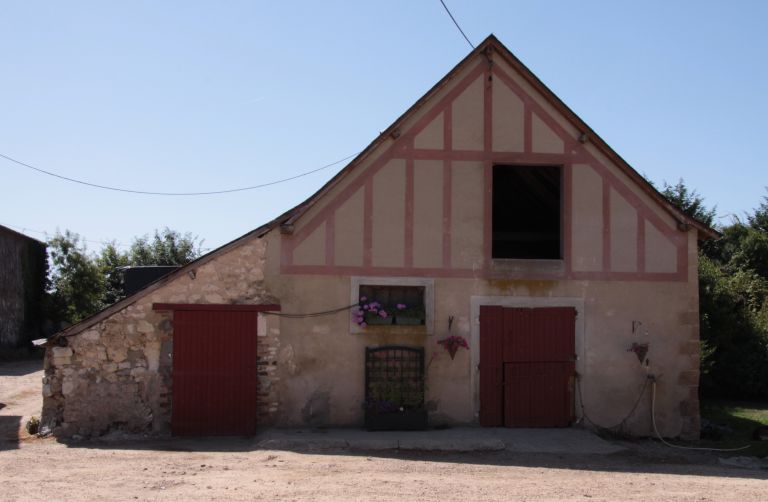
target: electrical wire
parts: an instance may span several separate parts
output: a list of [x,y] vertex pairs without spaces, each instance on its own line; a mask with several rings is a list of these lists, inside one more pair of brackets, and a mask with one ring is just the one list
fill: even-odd
[[665,440],[660,434],[657,428],[655,417],[656,380],[654,379],[652,383],[652,390],[651,411],[652,423],[654,431],[658,439],[664,444],[669,447],[690,450],[713,451],[727,452],[740,451],[750,448],[750,445],[746,445],[741,447],[724,449],[720,448],[696,447],[691,447],[672,444]]
[[74,183],[100,189],[127,193],[147,195],[166,196],[198,196],[224,194],[252,190],[282,183],[300,178],[309,175],[336,165],[357,156],[359,152],[338,160],[315,169],[311,170],[289,177],[256,185],[220,190],[200,192],[158,192],[123,188],[97,184],[59,174],[39,168],[0,153],[0,157],[19,165],[43,174]]
[[356,303],[351,305],[330,310],[317,312],[300,314],[296,313],[288,313],[265,311],[261,312],[262,314],[267,315],[286,318],[307,318],[324,316],[333,314],[349,310],[360,306]]
[[440,2],[447,13],[461,34],[474,51],[475,47],[464,32],[456,20],[443,0],[440,0]]

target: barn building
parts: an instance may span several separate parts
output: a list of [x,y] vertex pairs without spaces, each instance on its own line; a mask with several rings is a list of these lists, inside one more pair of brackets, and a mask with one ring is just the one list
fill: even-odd
[[651,434],[649,376],[655,379],[656,419],[663,436],[697,438],[699,429],[699,353],[697,244],[716,233],[673,207],[496,39],[491,35],[313,196],[281,216],[147,286],[127,298],[49,339],[45,367],[43,423],[61,435],[99,435],[115,429],[180,435],[251,434],[259,428],[277,426],[363,426],[382,428],[464,425],[523,427],[560,427],[576,425],[586,413],[593,422],[610,426],[622,420],[625,431],[638,435]]

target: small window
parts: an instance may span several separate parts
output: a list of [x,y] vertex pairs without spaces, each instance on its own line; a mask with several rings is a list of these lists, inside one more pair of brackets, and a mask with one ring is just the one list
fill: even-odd
[[360,309],[352,309],[350,317],[350,333],[359,334],[389,332],[403,334],[426,334],[430,335],[434,333],[434,280],[428,278],[406,277],[350,277],[350,305],[359,305]]
[[492,210],[492,258],[507,259],[562,259],[561,235],[561,168],[556,166],[513,166],[499,165],[493,167]]
[[[425,296],[425,286],[375,285],[360,285],[359,289],[360,295],[360,304],[366,306],[372,304],[378,305],[377,311],[386,316],[380,318],[380,323],[384,324],[407,325],[424,325],[426,319]],[[364,312],[367,317],[371,317],[372,313]],[[369,324],[373,319],[367,319]],[[378,316],[373,315],[374,319]]]

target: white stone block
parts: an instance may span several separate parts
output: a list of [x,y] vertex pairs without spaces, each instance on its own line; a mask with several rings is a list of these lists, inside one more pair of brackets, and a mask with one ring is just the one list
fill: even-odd
[[73,350],[69,347],[53,347],[52,351],[54,358],[56,358],[71,357],[73,354]]
[[62,395],[67,396],[73,393],[76,387],[76,383],[71,380],[65,380],[62,386]]
[[132,369],[130,373],[132,377],[136,377],[139,378],[145,375],[147,371],[146,368],[142,367],[137,367],[133,369]]
[[61,367],[68,366],[71,362],[71,358],[67,357],[62,357],[60,358],[54,357],[52,361],[53,366],[57,367]]
[[96,330],[92,329],[84,332],[80,335],[81,340],[92,341],[97,341],[100,337],[100,332]]
[[148,366],[149,370],[155,372],[159,369],[160,350],[161,348],[160,343],[148,343],[144,351]]
[[222,296],[218,294],[206,294],[205,298],[207,302],[216,304],[220,304],[224,303],[224,300]]
[[147,321],[143,320],[138,322],[137,328],[136,328],[139,333],[150,333],[154,331],[154,329],[152,325]]

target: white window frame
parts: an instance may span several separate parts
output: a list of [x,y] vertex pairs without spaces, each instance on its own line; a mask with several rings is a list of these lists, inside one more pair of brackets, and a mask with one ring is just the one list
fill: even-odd
[[[362,277],[354,276],[350,278],[350,305],[354,304],[359,302],[359,294],[360,286],[417,286],[424,287],[425,326],[427,335],[432,335],[434,332],[434,279],[414,277]],[[352,316],[350,315],[349,325],[351,334],[364,334],[366,330],[352,321]],[[394,325],[387,327],[395,332],[399,329],[412,329],[412,327],[406,326],[399,327]]]

